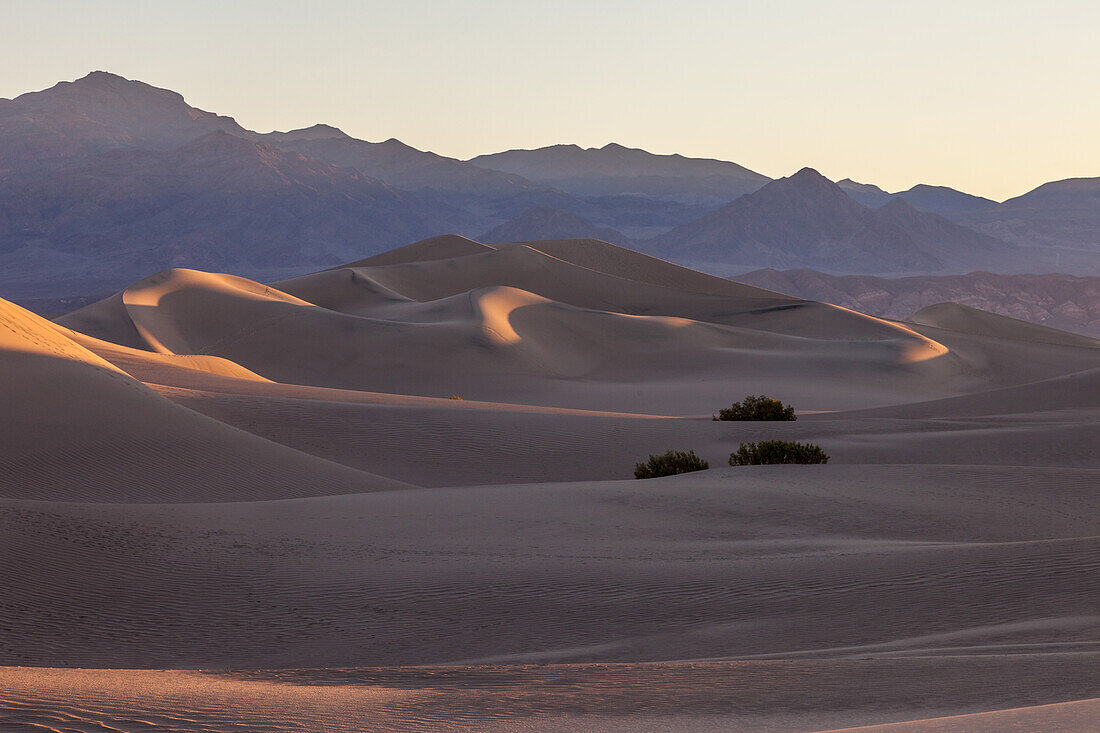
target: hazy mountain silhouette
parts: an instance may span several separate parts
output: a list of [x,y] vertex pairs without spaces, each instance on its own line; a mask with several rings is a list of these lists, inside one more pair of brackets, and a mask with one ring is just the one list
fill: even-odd
[[938,214],[947,217],[965,212],[986,210],[997,206],[997,202],[986,198],[972,195],[949,187],[919,184],[894,196],[904,200],[918,210]]
[[[1073,178],[1044,184],[1025,194],[993,207],[974,212],[963,213],[956,217],[957,221],[978,230],[1021,245],[1085,251],[1095,257],[1100,251],[1100,178]],[[1066,253],[1067,258],[1074,255],[1071,251]]]
[[536,184],[520,176],[482,168],[470,163],[419,150],[393,138],[383,142],[373,143],[351,137],[336,128],[325,125],[316,126],[284,133],[276,132],[258,136],[274,144],[335,165],[353,167],[365,174],[385,181],[395,187],[410,190],[428,189],[479,196],[508,196],[524,192],[548,190],[547,186]]
[[[614,144],[592,150],[569,145],[483,156],[469,162],[418,150],[394,139],[376,143],[358,140],[329,125],[262,134],[243,129],[234,119],[191,107],[180,94],[102,71],[0,103],[0,286],[11,297],[63,297],[96,293],[171,265],[230,270],[254,277],[287,274],[369,256],[401,243],[448,232],[505,238],[598,237],[727,273],[763,266],[809,266],[844,272],[905,273],[967,270],[1100,272],[1097,178],[1055,182],[1001,205],[950,189],[922,185],[898,194],[845,180],[840,187],[810,170],[776,182],[734,163],[651,153]],[[915,208],[942,211],[953,223]],[[990,236],[1019,244],[1017,250]],[[878,207],[860,206],[851,196]]]
[[851,198],[862,205],[872,208],[878,208],[887,203],[894,195],[873,184],[860,183],[848,178],[836,182],[838,186]]
[[596,239],[627,247],[633,247],[631,240],[621,233],[610,228],[598,227],[572,213],[543,207],[536,207],[513,219],[490,230],[477,238],[480,242],[494,243],[524,241],[567,239]]
[[134,147],[164,149],[175,147],[213,131],[222,131],[242,135],[247,133],[231,118],[190,107],[178,93],[97,70],[74,82],[61,82],[46,90],[24,94],[12,100],[0,100],[0,178],[54,167],[71,158],[117,149]]
[[964,228],[936,215],[918,211],[897,197],[877,210],[857,204],[841,188],[812,169],[806,167],[791,177],[774,181],[757,192],[745,196],[696,221],[680,226],[650,242],[663,255],[697,263],[721,263],[725,265],[781,267],[812,266],[842,272],[897,273],[908,271],[931,272],[967,268],[1012,256],[1016,250],[1007,244]]
[[35,283],[45,282],[57,292],[86,292],[120,285],[136,274],[179,265],[269,276],[297,270],[304,266],[333,264],[361,255],[366,249],[390,246],[470,222],[470,217],[459,210],[441,210],[438,203],[422,204],[415,195],[400,191],[351,169],[336,167],[278,148],[216,130],[173,150],[121,149],[78,160],[26,180],[3,197],[0,221],[0,281],[9,291],[36,295]]
[[839,187],[855,201],[870,208],[879,208],[894,199],[901,199],[917,210],[948,217],[965,212],[978,211],[997,206],[997,202],[947,187],[919,184],[905,191],[894,193],[889,193],[879,187],[872,184],[859,183],[847,178],[836,183]]
[[584,148],[574,145],[557,145],[531,150],[514,150],[472,158],[471,162],[484,167],[515,174],[574,193],[588,195],[632,194],[692,203],[724,203],[760,188],[771,179],[735,163],[710,159],[689,158],[681,155],[660,155],[611,143],[601,148]]
[[1078,277],[1063,274],[1023,275],[1005,275],[979,271],[961,275],[886,278],[863,275],[831,275],[810,269],[785,270],[764,269],[737,276],[738,281],[807,299],[828,302],[865,313],[896,319],[906,319],[918,310],[937,303],[952,302],[1054,328],[1100,338],[1100,277]]

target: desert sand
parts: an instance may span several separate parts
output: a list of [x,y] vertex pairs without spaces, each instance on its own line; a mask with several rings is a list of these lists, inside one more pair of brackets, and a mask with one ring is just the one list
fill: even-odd
[[[927,309],[906,324],[719,279],[593,240],[492,244],[441,236],[339,268],[266,285],[225,274],[169,269],[53,323],[0,300],[0,730],[129,731],[615,730],[892,731],[1087,730],[1100,708],[1100,342],[947,304]],[[739,442],[770,438],[817,442],[832,456],[827,466],[727,466]],[[800,409],[796,423],[712,422],[711,414],[752,392],[777,396]],[[632,480],[633,463],[670,448],[693,449],[711,463],[708,471],[646,481]]]

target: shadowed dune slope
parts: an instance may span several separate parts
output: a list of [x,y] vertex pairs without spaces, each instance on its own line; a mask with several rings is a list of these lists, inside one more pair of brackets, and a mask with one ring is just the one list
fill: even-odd
[[1100,410],[1100,367],[1064,376],[963,396],[861,411],[851,411],[843,414],[848,417],[869,416],[902,418],[979,416],[1045,412],[1059,410]]
[[913,314],[908,320],[916,324],[925,325],[966,333],[1047,344],[1054,344],[1100,348],[1100,340],[1039,325],[978,309],[957,303],[941,303],[926,307]]
[[738,297],[769,297],[791,300],[797,299],[776,292],[710,275],[626,248],[612,245],[603,241],[588,239],[568,239],[564,240],[548,240],[502,244],[495,247],[527,246],[566,262],[599,272],[615,274],[626,279],[699,293],[705,293]]
[[382,253],[346,264],[342,267],[350,268],[357,267],[371,267],[438,259],[447,259],[484,252],[494,248],[490,245],[483,244],[459,235],[449,234],[429,238]]
[[[225,425],[170,402],[70,338],[47,321],[5,301],[0,301],[0,387],[4,409],[0,491],[4,497],[26,499],[153,502],[267,499],[397,488],[404,484],[332,464]],[[297,477],[311,475],[307,483]]]

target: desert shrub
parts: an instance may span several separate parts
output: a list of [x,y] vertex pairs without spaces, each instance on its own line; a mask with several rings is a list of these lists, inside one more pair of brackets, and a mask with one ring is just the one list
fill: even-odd
[[451,395],[448,399],[453,400],[461,400],[463,399],[459,396],[455,395]]
[[686,452],[670,450],[661,455],[650,455],[647,462],[636,464],[634,474],[636,479],[646,479],[679,474],[708,469],[710,465],[691,451]]
[[729,462],[731,466],[774,464],[826,464],[829,458],[819,446],[812,444],[778,440],[767,440],[758,442],[740,444],[738,451],[730,455]]
[[734,403],[728,408],[721,409],[717,415],[713,416],[713,420],[732,421],[792,421],[797,419],[793,407],[784,405],[781,401],[762,395],[758,396],[749,395],[743,401]]

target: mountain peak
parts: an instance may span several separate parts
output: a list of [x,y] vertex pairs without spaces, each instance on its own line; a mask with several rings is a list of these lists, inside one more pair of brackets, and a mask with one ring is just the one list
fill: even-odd
[[23,94],[5,104],[5,110],[19,116],[23,136],[21,144],[27,152],[16,156],[27,167],[51,166],[68,157],[127,147],[173,149],[214,129],[219,129],[243,136],[248,134],[232,119],[191,107],[179,93],[98,69],[74,81],[62,81],[47,89]]
[[71,83],[89,86],[104,86],[131,83],[129,79],[113,73],[102,70],[95,70]]
[[321,121],[316,124],[312,124],[307,128],[301,128],[297,130],[293,130],[285,134],[295,134],[303,138],[348,138],[350,135],[339,128],[335,128],[330,124],[325,124]]
[[349,137],[344,131],[334,126],[323,123],[316,123],[304,131],[320,135],[322,134],[334,137]]
[[141,81],[129,79],[107,71],[97,70],[71,82],[60,82],[53,87],[42,92],[34,92],[30,94],[47,96],[54,94],[91,103],[128,104],[156,104],[160,106],[187,107],[184,97],[176,92],[151,85]]
[[284,141],[304,140],[345,139],[351,139],[348,135],[338,128],[324,123],[318,123],[308,127],[295,129],[285,132],[276,131],[268,134],[273,139]]
[[792,180],[822,180],[827,181],[829,180],[817,171],[817,170],[807,166],[803,168],[788,178]]
[[840,187],[811,167],[805,167],[790,176],[773,181],[764,186],[758,193],[763,194],[768,191],[775,192],[796,192],[800,195],[815,194],[820,198],[840,197],[850,200]]

